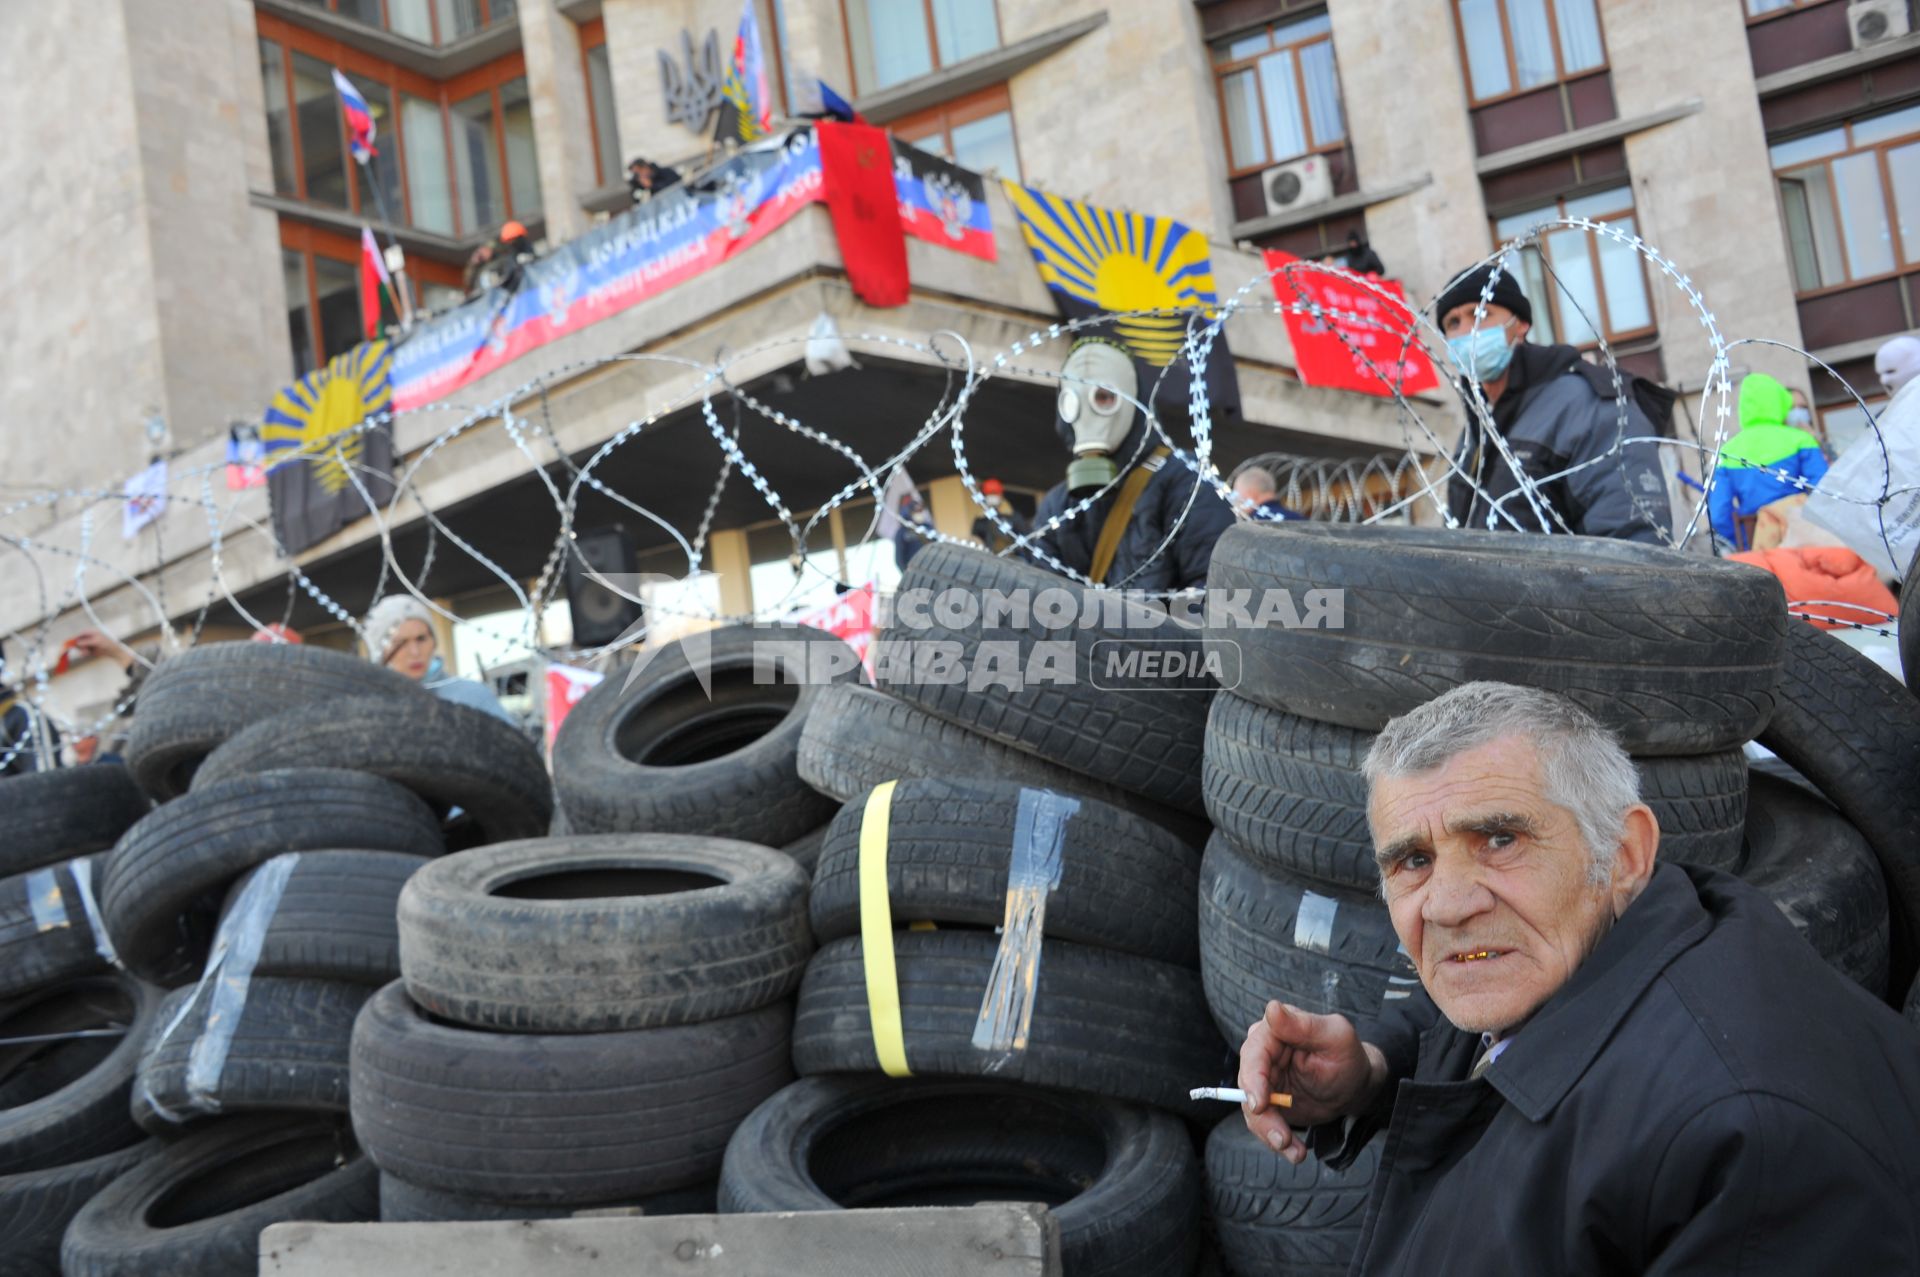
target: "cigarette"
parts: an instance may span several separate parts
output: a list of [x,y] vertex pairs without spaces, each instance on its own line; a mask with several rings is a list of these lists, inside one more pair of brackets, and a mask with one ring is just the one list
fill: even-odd
[[[1248,1097],[1243,1089],[1228,1087],[1200,1087],[1190,1090],[1190,1098],[1196,1100],[1214,1100],[1235,1103],[1245,1103]],[[1269,1101],[1274,1107],[1291,1108],[1293,1104],[1293,1098],[1290,1093],[1272,1092]]]

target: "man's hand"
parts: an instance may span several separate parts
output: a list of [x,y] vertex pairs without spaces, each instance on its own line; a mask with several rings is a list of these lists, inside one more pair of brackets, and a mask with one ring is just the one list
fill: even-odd
[[[1274,1000],[1268,1004],[1262,1020],[1251,1026],[1241,1051],[1238,1084],[1247,1094],[1244,1117],[1250,1130],[1277,1153],[1297,1165],[1306,1155],[1306,1147],[1288,1126],[1290,1121],[1304,1126],[1322,1122],[1365,1108],[1386,1080],[1386,1061],[1379,1049],[1362,1043],[1352,1023],[1342,1015],[1315,1015]],[[1291,1109],[1276,1109],[1267,1102],[1270,1092],[1289,1093],[1294,1098]]]
[[116,639],[97,630],[89,629],[78,632],[70,641],[72,649],[88,657],[105,656],[124,668],[130,670],[136,659],[134,652]]

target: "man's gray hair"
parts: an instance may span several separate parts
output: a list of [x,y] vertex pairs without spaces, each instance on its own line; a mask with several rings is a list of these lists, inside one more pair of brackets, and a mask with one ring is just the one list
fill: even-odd
[[1624,830],[1627,810],[1639,801],[1639,779],[1631,759],[1609,730],[1568,698],[1552,692],[1489,681],[1466,683],[1390,721],[1376,738],[1362,766],[1370,788],[1385,780],[1436,770],[1452,758],[1506,736],[1519,735],[1534,741],[1540,759],[1546,798],[1571,812],[1590,854],[1590,880],[1601,885],[1609,879]]

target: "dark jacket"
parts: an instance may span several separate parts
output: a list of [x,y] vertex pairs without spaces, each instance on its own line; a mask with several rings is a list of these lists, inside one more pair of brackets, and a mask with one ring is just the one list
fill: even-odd
[[1522,1026],[1482,1079],[1467,1080],[1480,1038],[1453,1028],[1419,989],[1361,1031],[1387,1054],[1392,1077],[1381,1102],[1344,1136],[1337,1124],[1314,1128],[1313,1141],[1333,1166],[1343,1167],[1384,1120],[1387,1140],[1350,1274],[1594,1277],[1631,1274],[1912,1275],[1920,1265],[1920,1032],[1826,965],[1762,893],[1723,873],[1664,865],[1568,983]]
[[[54,768],[57,764],[60,739],[57,731],[50,722],[45,724],[45,742],[39,739],[32,710],[12,693],[0,691],[0,760],[0,776],[17,776]],[[44,742],[49,751],[43,754],[38,746]]]
[[[1449,509],[1463,526],[1487,528],[1490,503],[1500,503],[1494,527],[1581,534],[1665,544],[1673,526],[1667,486],[1656,445],[1623,443],[1623,439],[1658,437],[1645,416],[1629,397],[1624,435],[1610,373],[1580,358],[1574,347],[1521,344],[1515,351],[1506,388],[1492,413],[1495,426],[1564,528],[1552,513],[1539,513],[1522,493],[1513,468],[1492,444],[1484,444],[1478,415],[1470,410],[1449,484]],[[1475,492],[1467,476],[1475,476],[1484,495]]]
[[[1140,497],[1102,585],[1130,590],[1161,591],[1204,586],[1215,542],[1235,521],[1232,509],[1209,484],[1202,482],[1195,492],[1196,473],[1176,456],[1168,456],[1162,465],[1149,459],[1140,464],[1158,467]],[[1117,484],[1091,508],[1056,529],[1039,534],[1034,542],[1083,575],[1091,571],[1094,550],[1107,514],[1120,494]],[[1063,481],[1045,495],[1033,520],[1036,528],[1073,506]],[[1154,553],[1176,522],[1179,528],[1170,545],[1155,558]]]

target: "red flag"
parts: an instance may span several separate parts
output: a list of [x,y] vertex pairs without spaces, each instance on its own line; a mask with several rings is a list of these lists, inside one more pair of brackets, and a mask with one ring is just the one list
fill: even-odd
[[1321,320],[1288,308],[1283,317],[1293,345],[1296,371],[1303,384],[1390,397],[1396,385],[1404,395],[1437,389],[1439,382],[1418,335],[1417,322],[1404,301],[1404,289],[1398,281],[1375,278],[1371,283],[1378,293],[1356,281],[1306,268],[1285,273],[1284,268],[1302,259],[1281,250],[1268,249],[1263,255],[1277,299],[1289,307],[1309,300],[1322,306]]
[[849,279],[856,296],[874,307],[902,306],[908,299],[910,284],[905,243],[892,164],[892,146],[885,130],[875,126],[822,120],[815,125],[827,203]]
[[371,340],[378,336],[381,316],[380,291],[383,284],[392,286],[385,264],[370,228],[363,227],[360,269],[360,293],[363,328],[366,338]]

